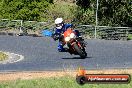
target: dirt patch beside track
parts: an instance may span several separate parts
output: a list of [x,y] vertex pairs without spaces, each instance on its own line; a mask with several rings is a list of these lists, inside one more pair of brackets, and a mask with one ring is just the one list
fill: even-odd
[[[31,72],[25,71],[21,72],[1,72],[0,75],[0,81],[5,81],[16,80],[20,79],[21,80],[31,79],[42,78],[57,77],[60,77],[68,75],[69,76],[75,77],[78,72],[79,71],[33,71]],[[105,69],[103,70],[87,70],[86,73],[89,74],[132,74],[132,69],[116,69],[110,70],[112,69],[108,70],[105,70]]]

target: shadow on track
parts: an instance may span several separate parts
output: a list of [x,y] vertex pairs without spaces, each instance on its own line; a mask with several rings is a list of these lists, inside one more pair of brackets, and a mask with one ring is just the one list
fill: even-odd
[[[81,57],[69,57],[67,58],[61,58],[64,59],[82,59]],[[91,58],[93,57],[88,57],[84,58],[84,59]]]

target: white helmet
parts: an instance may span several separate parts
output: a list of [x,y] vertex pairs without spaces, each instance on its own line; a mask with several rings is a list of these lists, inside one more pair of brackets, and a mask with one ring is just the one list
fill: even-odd
[[63,25],[63,18],[57,18],[55,21],[56,27],[57,29],[61,29]]

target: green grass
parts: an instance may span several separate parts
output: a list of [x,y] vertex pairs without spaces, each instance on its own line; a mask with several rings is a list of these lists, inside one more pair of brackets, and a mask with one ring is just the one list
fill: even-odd
[[57,78],[51,78],[39,79],[25,80],[21,80],[19,79],[15,81],[5,82],[1,82],[0,84],[0,88],[132,88],[132,82],[129,84],[90,84],[80,85],[76,83],[75,78],[67,76],[63,77]]
[[6,60],[8,57],[9,56],[1,52],[0,53],[0,61]]

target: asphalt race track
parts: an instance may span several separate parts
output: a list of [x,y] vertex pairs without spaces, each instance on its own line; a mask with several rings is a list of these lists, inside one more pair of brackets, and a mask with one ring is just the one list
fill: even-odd
[[59,42],[55,42],[52,38],[48,37],[41,37],[21,36],[17,37],[15,36],[0,36],[0,50],[3,51],[11,52],[23,55],[24,57],[25,58],[21,61],[13,63],[4,64],[0,64],[0,71],[34,71],[53,70],[75,70],[80,66],[84,67],[86,69],[95,69],[122,68],[131,68],[132,66],[132,41],[123,41],[105,40],[86,40],[87,44],[87,48],[86,50],[88,54],[88,57],[85,59],[80,59],[79,56],[71,55],[68,53],[61,53],[57,52],[57,43]]

